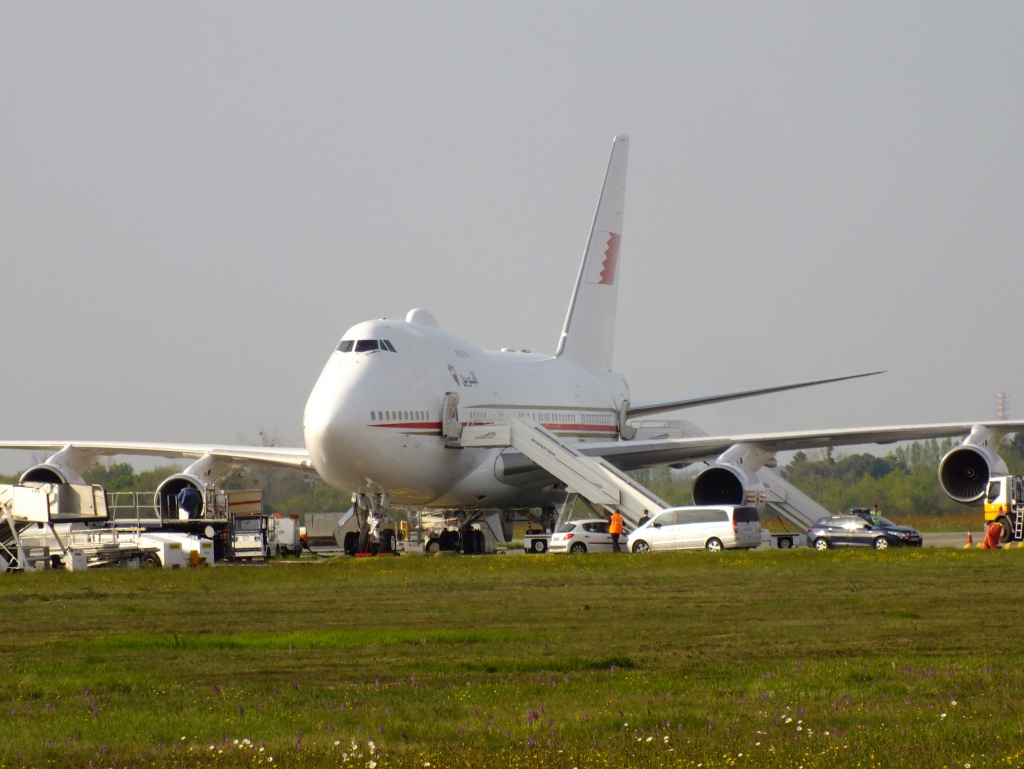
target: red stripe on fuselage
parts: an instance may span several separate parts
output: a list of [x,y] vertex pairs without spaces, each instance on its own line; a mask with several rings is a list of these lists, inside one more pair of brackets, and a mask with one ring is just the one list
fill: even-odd
[[[586,425],[563,423],[542,423],[542,426],[554,433],[563,434],[567,433],[584,434],[606,434],[613,435],[617,433],[617,427],[609,425]],[[435,422],[400,422],[398,423],[377,423],[369,424],[368,427],[401,430],[414,430],[432,434],[440,433],[442,424]],[[464,422],[463,427],[470,424],[479,425],[492,424],[486,420],[475,422]]]

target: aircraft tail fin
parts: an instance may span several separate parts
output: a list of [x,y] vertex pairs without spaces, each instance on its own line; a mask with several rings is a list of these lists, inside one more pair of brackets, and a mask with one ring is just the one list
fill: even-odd
[[594,373],[601,373],[612,370],[612,363],[617,295],[619,245],[622,231],[629,136],[616,136],[579,274],[577,278],[555,355]]

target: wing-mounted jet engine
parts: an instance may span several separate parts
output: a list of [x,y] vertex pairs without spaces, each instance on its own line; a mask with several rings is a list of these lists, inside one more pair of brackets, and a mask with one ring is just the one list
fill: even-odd
[[720,456],[696,477],[693,488],[693,502],[697,505],[754,505],[760,511],[764,508],[767,498],[766,489],[755,473],[761,468],[775,466],[774,454],[752,444],[735,444]]
[[24,472],[20,479],[20,484],[54,483],[85,484],[82,474],[95,462],[95,452],[79,448],[69,444],[48,458],[44,463],[33,466]]
[[984,495],[990,479],[995,476],[1008,474],[1007,466],[1002,458],[995,452],[995,448],[1004,444],[1005,436],[991,428],[983,425],[975,425],[962,444],[945,455],[939,465],[939,478],[941,486],[946,494],[954,500],[965,504],[977,501]]
[[[154,496],[154,505],[161,518],[205,518],[207,506],[216,483],[228,474],[234,464],[231,460],[207,454],[192,464],[183,471],[167,478],[159,485]],[[193,490],[194,494],[188,494],[187,489]]]

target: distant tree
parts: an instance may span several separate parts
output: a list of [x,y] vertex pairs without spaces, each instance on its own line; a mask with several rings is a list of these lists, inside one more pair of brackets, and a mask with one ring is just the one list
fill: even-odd
[[666,466],[659,466],[627,473],[636,481],[665,501],[672,505],[687,505],[692,503],[692,479]]
[[97,484],[103,487],[107,492],[132,491],[138,491],[138,477],[135,473],[133,466],[126,462],[121,463],[96,464],[83,474],[83,479],[90,484]]

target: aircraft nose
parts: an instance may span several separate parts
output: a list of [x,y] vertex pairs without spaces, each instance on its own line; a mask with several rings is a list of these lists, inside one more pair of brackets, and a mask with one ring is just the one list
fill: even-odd
[[358,437],[361,426],[357,409],[346,399],[340,398],[328,408],[311,409],[312,413],[307,413],[306,428],[306,442],[315,464],[321,466],[330,464],[332,460],[344,454],[355,442]]

